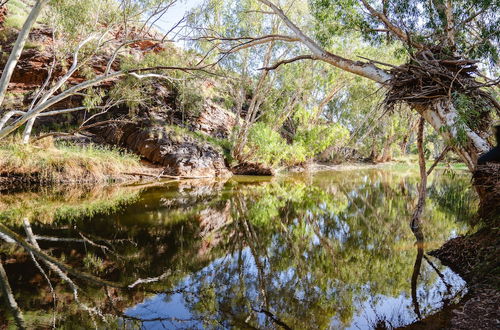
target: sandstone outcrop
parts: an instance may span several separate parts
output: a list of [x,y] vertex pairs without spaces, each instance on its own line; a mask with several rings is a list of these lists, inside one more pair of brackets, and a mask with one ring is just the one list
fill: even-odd
[[151,163],[159,165],[164,167],[164,174],[176,176],[191,177],[214,177],[227,176],[231,175],[226,166],[222,152],[218,150],[210,144],[187,134],[179,134],[173,130],[147,123],[125,123],[109,125],[98,130],[98,134],[105,142],[125,148],[136,153]]
[[245,162],[237,165],[231,168],[231,172],[234,174],[239,175],[266,176],[274,176],[276,171],[272,168],[259,163],[249,162]]

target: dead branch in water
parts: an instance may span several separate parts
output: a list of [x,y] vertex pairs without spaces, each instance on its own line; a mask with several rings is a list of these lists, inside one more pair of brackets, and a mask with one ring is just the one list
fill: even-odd
[[10,309],[15,321],[18,328],[21,329],[26,329],[23,315],[16,301],[9,283],[7,275],[3,266],[3,262],[0,260],[0,287],[5,300]]
[[167,175],[162,172],[160,174],[156,174],[137,172],[124,172],[120,174],[122,174],[126,175],[139,176],[151,177],[159,179],[160,178],[166,178],[178,180],[187,179],[200,179],[213,178],[210,176],[177,176]]

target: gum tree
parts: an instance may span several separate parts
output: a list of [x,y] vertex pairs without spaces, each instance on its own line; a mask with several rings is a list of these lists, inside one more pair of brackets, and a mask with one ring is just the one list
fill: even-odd
[[[484,71],[496,69],[498,57],[497,50],[500,33],[497,28],[500,21],[498,2],[486,0],[464,1],[439,0],[431,1],[415,1],[399,0],[395,1],[339,0],[311,0],[310,4],[316,25],[312,30],[309,26],[302,27],[295,23],[276,1],[258,0],[262,5],[260,12],[264,15],[277,15],[287,27],[279,33],[281,40],[298,43],[308,49],[304,53],[277,62],[267,69],[274,69],[281,65],[301,60],[322,61],[347,72],[370,79],[384,86],[386,93],[386,104],[391,107],[402,104],[408,105],[431,125],[462,159],[471,171],[474,167],[479,154],[489,149],[488,136],[488,125],[493,112],[499,113],[500,105],[489,88],[498,84],[499,80],[488,78]],[[407,64],[397,65],[367,59],[362,61],[341,56],[330,51],[329,42],[333,37],[349,31],[360,31],[369,42],[384,47],[382,40],[392,44],[398,42],[404,45],[402,49],[408,57]],[[253,40],[260,43],[271,36],[258,36]]]
[[[165,72],[198,70],[202,67],[186,67],[159,65],[153,65],[148,67],[138,66],[124,69],[120,67],[120,61],[130,45],[144,40],[159,45],[172,41],[166,38],[168,34],[152,33],[152,27],[178,0],[135,0],[131,1],[109,0],[91,0],[87,1],[69,0],[53,0],[51,1],[37,1],[31,9],[25,23],[20,32],[2,73],[0,84],[0,140],[14,132],[24,125],[23,142],[28,143],[35,120],[39,117],[49,116],[73,112],[99,109],[105,111],[110,105],[79,106],[72,108],[52,110],[71,96],[91,96],[92,90],[106,83],[113,83],[126,77],[164,79],[171,79]],[[52,64],[47,66],[47,75],[45,81],[34,93],[30,105],[24,109],[5,109],[2,104],[8,85],[26,42],[36,21],[43,24],[53,32],[51,50]],[[99,62],[104,63],[104,72],[93,72],[92,65]],[[113,105],[126,101],[122,99],[114,101]]]

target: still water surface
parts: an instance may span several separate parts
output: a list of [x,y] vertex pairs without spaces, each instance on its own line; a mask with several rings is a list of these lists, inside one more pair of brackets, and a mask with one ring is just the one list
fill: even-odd
[[[426,253],[450,238],[468,232],[467,220],[473,217],[476,201],[470,189],[469,177],[464,174],[436,172],[429,181],[429,196],[424,219],[424,254],[419,254],[408,221],[417,196],[418,173],[414,171],[360,170],[309,174],[296,174],[275,178],[235,177],[227,181],[188,181],[144,186],[84,188],[63,187],[34,192],[20,192],[0,195],[0,235],[9,241],[12,230],[19,235],[18,241],[0,244],[6,278],[19,308],[13,310],[3,301],[0,310],[0,323],[15,325],[14,314],[19,313],[26,327],[101,328],[189,329],[208,328],[294,328],[370,329],[383,323],[389,327],[404,326],[436,312],[460,298],[466,291],[464,280]],[[19,241],[35,239],[43,253],[56,259],[49,260],[35,253],[36,264]],[[57,268],[68,274],[69,280],[62,281]]]

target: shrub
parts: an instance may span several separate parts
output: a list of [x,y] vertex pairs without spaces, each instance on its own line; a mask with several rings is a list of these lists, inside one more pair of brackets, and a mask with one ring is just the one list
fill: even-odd
[[22,27],[26,19],[26,17],[25,16],[17,15],[11,15],[7,16],[4,22],[5,26],[11,28],[18,29],[19,31]]
[[269,166],[274,167],[280,164],[284,160],[288,158],[290,153],[290,147],[277,131],[275,131],[264,123],[258,122],[252,126],[249,132],[248,139],[248,143],[245,149],[244,153],[250,156],[250,160],[268,165]]
[[299,128],[294,139],[294,148],[301,149],[303,150],[305,159],[310,159],[333,145],[339,146],[345,144],[349,137],[349,131],[343,126],[339,124],[332,124],[328,125],[318,125],[309,129],[303,128]]
[[251,160],[273,167],[280,165],[286,165],[290,166],[303,163],[313,158],[327,148],[333,145],[341,145],[345,143],[349,137],[349,131],[341,125],[336,124],[330,125],[318,125],[308,129],[304,127],[299,128],[291,144],[288,144],[286,140],[277,132],[264,123],[258,122],[250,129],[248,142],[245,153],[249,155]]

